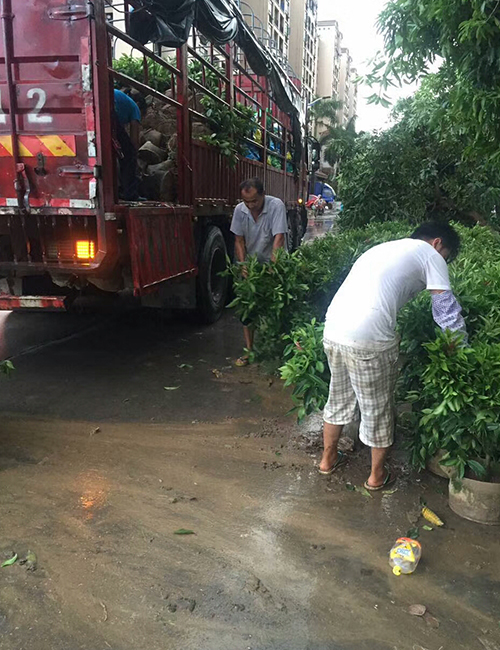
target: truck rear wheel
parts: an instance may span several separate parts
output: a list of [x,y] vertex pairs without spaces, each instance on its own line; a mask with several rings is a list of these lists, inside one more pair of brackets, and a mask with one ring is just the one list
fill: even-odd
[[298,214],[295,210],[289,210],[287,214],[288,230],[288,251],[291,252],[295,251],[298,247],[300,243],[300,230]]
[[220,273],[226,269],[226,262],[227,250],[224,238],[220,229],[212,225],[207,231],[200,253],[199,264],[199,272],[197,280],[197,307],[201,320],[206,323],[214,323],[219,319],[225,307],[228,292],[229,278],[225,276],[221,277]]

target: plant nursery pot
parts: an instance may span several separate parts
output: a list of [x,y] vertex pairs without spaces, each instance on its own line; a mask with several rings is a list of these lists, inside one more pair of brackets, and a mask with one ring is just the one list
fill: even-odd
[[450,479],[453,475],[454,471],[454,467],[448,467],[440,464],[440,461],[446,452],[443,450],[439,450],[436,454],[427,461],[426,468],[432,473],[440,477]]
[[464,518],[474,522],[490,525],[500,525],[500,483],[492,483],[479,481],[467,478],[461,479],[452,479],[449,483],[449,503],[450,507],[455,513]]

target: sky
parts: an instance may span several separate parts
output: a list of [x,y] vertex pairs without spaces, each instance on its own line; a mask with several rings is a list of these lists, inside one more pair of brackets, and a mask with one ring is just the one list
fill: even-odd
[[[353,64],[361,75],[369,69],[368,61],[373,58],[378,51],[383,49],[383,39],[377,32],[375,25],[378,15],[387,3],[387,0],[319,0],[319,13],[318,18],[321,20],[334,19],[338,21],[340,30],[343,35],[343,46],[348,48],[353,59]],[[358,99],[356,127],[358,131],[364,130],[369,131],[375,129],[387,127],[390,109],[367,104],[366,99],[373,91],[369,87],[360,85],[358,91]],[[388,93],[392,101],[412,93],[415,88],[407,86],[402,89],[394,89]]]

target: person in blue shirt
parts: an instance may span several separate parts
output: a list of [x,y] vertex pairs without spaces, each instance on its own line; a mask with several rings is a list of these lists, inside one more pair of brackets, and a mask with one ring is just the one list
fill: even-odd
[[127,94],[115,88],[114,95],[116,130],[117,139],[120,149],[119,155],[120,175],[120,198],[129,201],[135,201],[139,199],[137,168],[137,151],[139,147],[141,112],[136,102]]
[[130,139],[136,150],[139,148],[139,139],[141,116],[141,112],[136,102],[127,94],[115,88],[114,95],[115,110],[119,124],[124,127],[129,127],[129,133]]

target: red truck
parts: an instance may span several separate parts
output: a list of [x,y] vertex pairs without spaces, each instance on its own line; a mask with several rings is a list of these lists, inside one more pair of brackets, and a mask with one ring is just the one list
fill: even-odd
[[[192,27],[189,39],[166,59],[157,48],[146,47],[109,21],[109,8],[103,0],[1,0],[2,41],[0,48],[0,309],[68,309],[81,295],[114,295],[128,291],[146,305],[197,308],[208,323],[217,319],[225,306],[228,280],[219,274],[225,267],[227,253],[231,251],[230,217],[239,197],[239,182],[255,175],[263,180],[268,193],[283,199],[287,207],[292,245],[296,245],[300,229],[300,202],[304,200],[307,180],[302,161],[289,170],[290,116],[275,104],[269,78],[253,73],[242,50],[233,41],[223,45],[211,44]],[[169,106],[176,114],[176,201],[121,201],[118,197],[118,163],[114,145],[113,88],[118,82]],[[220,149],[192,136],[193,119],[205,119],[189,100],[193,93],[210,95],[233,111],[236,101],[254,109],[260,132],[260,143],[250,144],[257,157],[240,156],[232,168]],[[141,82],[114,69],[112,51],[118,41],[132,47],[135,55],[143,58],[144,78]],[[148,80],[149,62],[162,66],[170,80],[170,92],[159,92]],[[208,74],[219,76],[221,92],[214,94],[204,83]],[[197,61],[198,79],[190,78],[191,61]],[[287,92],[299,93],[287,80]],[[129,12],[127,2],[120,10]],[[274,135],[267,133],[272,123]]]

